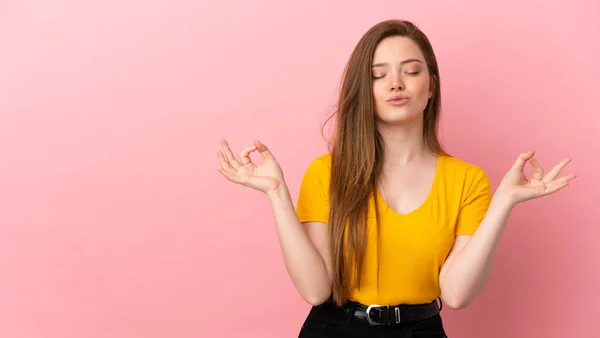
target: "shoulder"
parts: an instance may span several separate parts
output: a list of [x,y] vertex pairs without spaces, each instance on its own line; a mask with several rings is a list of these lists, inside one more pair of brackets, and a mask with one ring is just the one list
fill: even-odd
[[440,159],[443,163],[443,172],[448,176],[470,180],[483,176],[487,176],[485,170],[480,166],[470,162],[454,157],[447,155],[440,155]]
[[489,202],[492,192],[490,181],[487,174],[481,166],[453,157],[445,156],[443,159],[444,162],[443,171],[445,187],[454,194],[459,194],[463,204],[468,204],[474,201],[481,201],[483,207],[490,203]]
[[[299,214],[305,216],[308,214],[313,212],[324,205],[326,205],[322,203],[328,201],[330,179],[331,175],[331,154],[324,154],[312,159],[305,171],[301,182],[298,206]],[[326,223],[326,217],[322,217],[318,219]],[[301,217],[302,220],[306,220],[306,217]]]
[[327,153],[318,156],[312,160],[309,164],[307,170],[306,168],[306,173],[318,176],[328,176],[331,171],[331,153]]
[[320,155],[319,156],[312,160],[311,165],[321,166],[325,166],[326,167],[331,168],[331,157],[332,159],[331,153],[328,153]]
[[305,169],[302,180],[302,186],[306,186],[316,184],[323,187],[327,187],[329,185],[331,174],[331,154],[327,153],[328,154],[323,154],[311,160],[308,165]]
[[475,191],[489,193],[490,188],[490,181],[488,176],[484,169],[480,166],[470,162],[454,157],[445,155],[440,158],[442,162],[441,170],[445,186],[455,192],[463,194]]

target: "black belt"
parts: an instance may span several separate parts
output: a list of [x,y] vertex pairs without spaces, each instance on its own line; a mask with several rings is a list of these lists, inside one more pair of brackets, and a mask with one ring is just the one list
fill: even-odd
[[354,317],[362,320],[366,320],[370,325],[391,325],[395,324],[415,322],[431,318],[439,314],[443,306],[440,299],[439,306],[437,299],[431,303],[420,305],[399,305],[395,306],[383,305],[376,305],[366,306],[359,303],[352,302],[345,306],[350,307],[349,310],[354,312]]

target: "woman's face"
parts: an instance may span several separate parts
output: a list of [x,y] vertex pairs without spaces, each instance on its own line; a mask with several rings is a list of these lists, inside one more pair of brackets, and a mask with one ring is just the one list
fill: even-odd
[[373,83],[373,92],[377,118],[382,123],[402,125],[418,122],[422,122],[423,112],[433,94],[430,84],[431,80],[425,58],[417,45],[409,38],[398,36],[383,39],[377,47],[374,54],[372,69]]

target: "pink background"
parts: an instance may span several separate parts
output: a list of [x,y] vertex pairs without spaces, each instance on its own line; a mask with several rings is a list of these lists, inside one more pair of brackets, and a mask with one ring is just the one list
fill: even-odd
[[600,151],[598,92],[600,44],[600,3],[596,1],[551,2],[547,1],[503,1],[494,6],[476,1],[375,1],[133,1],[16,0],[0,2],[0,284],[0,337],[14,338],[187,337],[295,337],[309,308],[297,295],[284,270],[268,200],[260,193],[228,183],[216,170],[219,139],[225,136],[237,152],[257,137],[271,147],[281,164],[294,197],[308,162],[326,150],[319,128],[334,100],[342,68],[356,42],[371,25],[388,18],[412,19],[428,34],[437,52],[442,74],[444,105],[441,136],[451,154],[485,167],[495,186],[519,153],[533,148],[547,169],[566,156],[574,158],[569,168],[580,175],[571,187],[557,195],[519,206],[509,222],[489,287],[469,309],[443,312],[449,336],[466,338],[545,337],[596,337],[600,278],[598,203]]

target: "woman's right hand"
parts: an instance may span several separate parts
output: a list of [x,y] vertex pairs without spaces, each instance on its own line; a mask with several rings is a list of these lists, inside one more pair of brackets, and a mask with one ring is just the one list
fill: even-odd
[[[218,151],[218,155],[221,165],[218,171],[230,181],[239,184],[267,193],[275,191],[285,185],[283,173],[279,165],[267,147],[258,141],[254,141],[254,146],[246,148],[241,152],[240,161],[235,158],[226,140],[221,140],[223,151]],[[253,151],[257,151],[261,154],[263,161],[259,166],[255,165],[251,160],[249,156]]]

